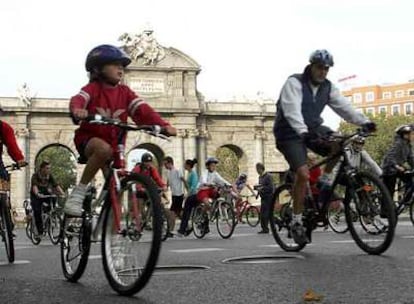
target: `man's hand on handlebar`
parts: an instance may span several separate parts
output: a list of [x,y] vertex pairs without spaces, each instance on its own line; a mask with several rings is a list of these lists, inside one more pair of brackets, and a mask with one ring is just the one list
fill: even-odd
[[73,116],[75,118],[73,119],[80,120],[84,119],[88,117],[88,111],[85,109],[75,109],[72,113]]
[[175,136],[177,135],[177,131],[176,128],[169,125],[162,127],[161,132],[161,134],[168,136]]

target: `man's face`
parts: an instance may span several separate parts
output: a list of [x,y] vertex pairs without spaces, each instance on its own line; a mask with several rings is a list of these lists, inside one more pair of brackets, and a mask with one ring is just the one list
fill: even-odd
[[313,82],[320,84],[326,80],[328,72],[329,72],[329,66],[326,66],[322,64],[316,64],[316,63],[311,65],[311,77]]
[[168,170],[170,170],[172,168],[172,164],[170,163],[165,161],[164,163],[164,167]]
[[50,173],[51,167],[50,165],[47,165],[43,167],[42,170],[41,169],[43,175],[46,175]]

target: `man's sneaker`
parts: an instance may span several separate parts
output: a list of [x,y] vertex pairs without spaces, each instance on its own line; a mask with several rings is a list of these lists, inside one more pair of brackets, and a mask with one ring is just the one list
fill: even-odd
[[303,245],[309,242],[307,235],[306,237],[306,233],[305,229],[302,224],[301,224],[297,222],[296,223],[292,223],[291,228],[292,236],[295,242],[299,245]]
[[81,217],[82,215],[82,207],[86,194],[86,190],[80,189],[79,187],[75,187],[75,188],[71,193],[68,198],[65,204],[64,209],[65,214],[70,216]]

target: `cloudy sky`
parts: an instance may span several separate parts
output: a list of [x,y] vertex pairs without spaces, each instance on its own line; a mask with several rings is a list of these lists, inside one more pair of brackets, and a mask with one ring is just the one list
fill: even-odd
[[326,48],[334,54],[335,66],[330,73],[330,79],[335,82],[345,76],[356,75],[355,84],[400,82],[414,78],[414,46],[412,17],[414,6],[413,1],[390,0],[311,0],[268,1],[262,0],[211,0],[207,1],[181,0],[60,1],[52,0],[14,0],[0,2],[0,36],[2,40],[0,54],[0,96],[16,96],[16,88],[26,81],[32,92],[39,97],[70,97],[87,81],[84,65],[85,56],[92,47],[104,43],[119,44],[117,38],[124,32],[139,32],[146,23],[150,23],[160,44],[178,48],[196,60],[203,67],[198,79],[198,89],[209,99],[227,100],[235,96],[253,97],[259,92],[263,92],[264,96],[276,98],[286,77],[303,69],[312,50],[318,48]]

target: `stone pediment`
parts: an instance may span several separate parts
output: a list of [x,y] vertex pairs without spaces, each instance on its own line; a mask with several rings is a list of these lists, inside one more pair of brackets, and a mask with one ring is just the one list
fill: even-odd
[[140,57],[133,61],[127,68],[132,70],[134,69],[155,70],[159,69],[164,70],[170,70],[168,69],[177,70],[192,70],[198,73],[201,69],[200,65],[192,58],[186,54],[177,49],[171,47],[167,48],[162,47],[165,54],[165,57],[161,59],[154,64],[145,64],[144,58]]

